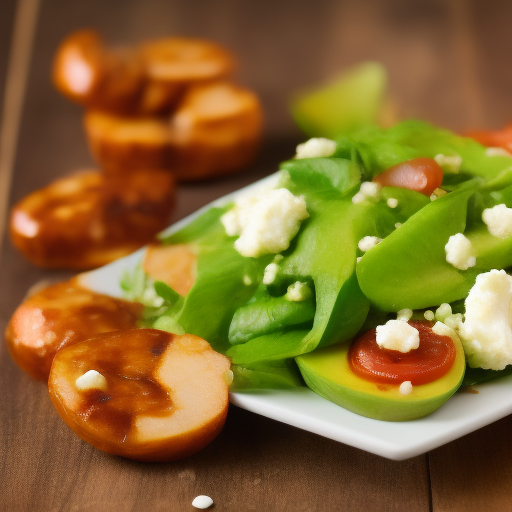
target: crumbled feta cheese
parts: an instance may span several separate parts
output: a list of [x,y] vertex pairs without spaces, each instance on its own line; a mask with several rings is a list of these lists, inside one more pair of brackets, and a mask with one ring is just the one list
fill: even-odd
[[443,323],[452,329],[456,331],[458,331],[459,330],[461,326],[463,321],[463,317],[461,313],[455,313],[457,314],[452,314],[446,317],[443,321]]
[[250,286],[252,284],[252,280],[250,276],[246,275],[245,274],[243,278],[243,282],[246,286]]
[[437,154],[433,159],[442,167],[445,172],[454,173],[459,173],[462,163],[462,156],[458,155],[449,156],[441,154]]
[[374,247],[379,243],[383,240],[382,239],[378,237],[374,236],[366,236],[361,239],[358,243],[358,247],[362,252],[366,252],[373,248]]
[[266,285],[269,285],[273,283],[277,275],[278,269],[278,265],[274,262],[266,266],[264,270],[264,274],[262,282]]
[[439,322],[436,322],[432,328],[432,332],[440,336],[447,336],[451,338],[454,342],[458,342],[459,338],[456,332],[450,327],[443,323],[438,321]]
[[490,234],[498,238],[505,239],[512,235],[512,208],[508,208],[505,204],[499,204],[491,208],[488,208],[483,211],[482,218],[484,222],[487,226]]
[[465,302],[465,320],[462,325],[459,332],[469,366],[495,370],[500,370],[512,363],[512,338],[511,317],[512,295],[512,277],[503,270],[492,270],[477,276],[475,284],[471,289]]
[[426,310],[424,313],[424,318],[429,321],[433,321],[435,319],[435,315],[433,311],[431,310]]
[[413,310],[412,309],[404,308],[406,309],[399,310],[397,313],[397,320],[405,321],[406,322],[410,320],[413,314]]
[[444,190],[440,188],[436,188],[432,194],[431,193],[430,200],[432,201],[436,200],[438,198],[443,196],[447,194],[448,193]]
[[228,236],[240,235],[235,242],[235,248],[242,255],[248,257],[258,257],[264,254],[281,252],[289,247],[290,242],[297,233],[299,229],[301,221],[308,217],[305,200],[302,196],[296,197],[285,188],[271,190],[254,195],[244,196],[238,200],[233,208],[220,218]]
[[498,147],[488,147],[485,152],[486,156],[491,157],[507,157],[512,158],[512,154],[504,148]]
[[356,262],[359,263],[361,261],[362,257],[357,257]]
[[192,502],[192,506],[198,509],[206,509],[212,506],[214,502],[213,501],[209,496],[203,495],[198,495]]
[[474,267],[476,263],[476,259],[472,252],[472,246],[470,240],[461,233],[450,236],[448,242],[445,246],[446,257],[446,261],[455,267],[461,270],[465,270],[470,267]]
[[337,145],[335,141],[325,138],[312,138],[296,147],[296,159],[314,158],[325,157],[330,157],[335,153]]
[[363,182],[360,187],[360,189],[352,198],[352,203],[356,204],[360,203],[367,199],[376,202],[380,201],[382,187],[379,183],[369,182]]
[[400,320],[390,320],[385,324],[376,327],[376,341],[379,347],[390,350],[394,350],[406,353],[419,347],[419,331],[408,323]]
[[288,301],[295,301],[297,302],[305,300],[311,296],[311,290],[307,283],[303,283],[298,281],[288,287],[285,297]]
[[387,201],[387,206],[394,209],[395,208],[398,206],[398,200],[395,198],[389,198]]
[[435,319],[441,322],[444,322],[445,318],[452,314],[452,310],[450,304],[446,303],[442,303],[437,309],[435,313]]
[[400,394],[405,395],[403,396],[408,395],[412,393],[413,387],[411,381],[405,381],[400,384],[399,389]]
[[106,378],[100,373],[95,370],[90,370],[85,373],[76,379],[75,383],[77,388],[81,391],[85,391],[94,389],[98,389],[103,391],[107,390],[108,386]]
[[396,223],[395,224],[395,228],[397,229],[401,227],[402,227],[402,223],[398,222]]

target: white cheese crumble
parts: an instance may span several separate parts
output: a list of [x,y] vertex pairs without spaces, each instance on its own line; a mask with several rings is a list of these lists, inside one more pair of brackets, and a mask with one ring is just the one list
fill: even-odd
[[498,147],[488,147],[485,152],[486,156],[491,157],[507,157],[512,158],[512,154],[504,148]]
[[352,198],[352,203],[356,204],[360,203],[368,199],[375,202],[379,201],[381,197],[381,191],[382,187],[379,183],[369,182],[364,182],[360,185],[360,189]]
[[459,155],[448,156],[448,155],[439,154],[434,157],[435,161],[442,167],[445,172],[454,173],[459,173],[462,163],[462,157]]
[[455,313],[457,314],[452,314],[448,316],[444,319],[443,323],[452,329],[456,331],[460,330],[463,321],[463,317],[461,313]]
[[262,279],[263,284],[268,285],[272,284],[274,281],[276,277],[278,270],[278,265],[274,262],[266,266],[264,270],[263,281]]
[[288,301],[292,301],[299,302],[305,300],[311,296],[311,290],[307,283],[303,283],[298,281],[288,287],[285,297]]
[[451,338],[454,342],[458,342],[459,338],[455,331],[444,323],[437,321],[432,328],[432,332],[440,336],[447,336]]
[[512,363],[512,338],[511,317],[512,295],[512,277],[503,270],[491,270],[490,272],[479,274],[465,301],[465,320],[462,325],[459,332],[469,366],[495,370],[500,370]]
[[476,259],[472,252],[472,246],[470,240],[461,233],[458,233],[449,237],[448,243],[445,245],[446,261],[455,267],[461,270],[465,270],[470,267],[474,267],[476,263]]
[[452,314],[452,310],[450,304],[446,303],[442,303],[436,310],[435,315],[436,320],[441,321],[439,322],[444,322],[445,319]]
[[388,207],[393,209],[397,207],[398,205],[398,200],[395,198],[389,198],[387,201],[387,205]]
[[435,315],[433,311],[431,310],[426,310],[424,313],[424,318],[429,321],[433,321],[435,319]]
[[245,274],[243,278],[243,282],[246,286],[250,286],[252,284],[252,280],[250,276],[246,275]]
[[404,353],[408,352],[419,347],[419,331],[408,323],[400,320],[390,320],[385,324],[376,327],[376,341],[379,347],[390,350],[395,350]]
[[493,207],[485,209],[482,214],[482,219],[487,226],[490,234],[498,238],[505,239],[512,235],[512,208],[508,208],[505,204],[499,204]]
[[312,138],[304,143],[300,144],[296,147],[296,159],[314,158],[325,157],[330,157],[335,153],[337,145],[335,141],[325,138]]
[[399,389],[400,394],[404,395],[404,396],[408,395],[412,393],[413,387],[411,381],[405,381],[400,384]]
[[209,496],[203,495],[198,495],[192,502],[192,506],[198,509],[206,509],[212,506],[214,502],[213,501]]
[[405,321],[406,322],[410,320],[413,314],[413,310],[412,309],[404,308],[406,309],[399,310],[397,313],[397,320]]
[[401,227],[402,227],[402,223],[398,222],[396,223],[395,224],[395,228],[397,229]]
[[430,196],[430,200],[433,201],[440,197],[441,197],[447,194],[448,193],[444,190],[440,188],[436,188],[432,194]]
[[374,247],[379,243],[383,240],[382,239],[378,237],[374,236],[366,236],[361,239],[358,243],[358,247],[362,252],[366,252],[373,248]]
[[107,390],[108,386],[106,378],[100,373],[95,370],[90,370],[85,373],[76,379],[75,383],[77,388],[81,391],[85,391],[94,389],[98,389],[103,391]]
[[244,257],[258,257],[264,254],[278,253],[288,248],[291,241],[299,230],[301,221],[310,216],[307,212],[305,199],[301,196],[297,197],[286,189],[281,188],[239,198],[236,202],[234,208],[223,215],[221,220],[228,236],[240,235],[235,242],[235,249]]

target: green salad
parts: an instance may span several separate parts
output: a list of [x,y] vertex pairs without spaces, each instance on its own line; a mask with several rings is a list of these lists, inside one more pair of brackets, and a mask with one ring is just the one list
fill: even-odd
[[[498,366],[480,364],[477,340],[463,338],[465,302],[479,276],[512,266],[512,236],[494,235],[484,212],[512,208],[512,157],[493,153],[475,141],[419,121],[405,121],[387,129],[367,125],[335,140],[314,139],[298,150],[298,156],[281,164],[280,171],[260,190],[246,192],[237,202],[211,208],[181,230],[161,239],[162,244],[190,244],[197,255],[197,275],[191,289],[184,297],[163,281],[153,281],[140,267],[123,279],[122,286],[128,298],[142,301],[146,306],[142,325],[180,334],[190,332],[207,340],[213,348],[231,358],[235,389],[254,388],[282,388],[307,385],[322,395],[356,412],[383,419],[409,419],[424,415],[440,405],[462,384],[466,365],[465,385],[475,384],[509,372],[508,347],[498,347]],[[352,407],[351,401],[364,401],[365,388],[355,397],[342,397],[354,384],[336,381],[339,366],[323,370],[324,360],[336,361],[359,333],[384,324],[412,309],[405,320],[441,321],[462,344],[473,369],[464,363],[445,390],[429,389],[425,399],[443,395],[431,408],[415,405],[413,412],[388,416],[372,406]],[[430,195],[403,187],[377,186],[374,179],[389,168],[419,158],[437,159],[443,169],[442,184]],[[450,237],[462,237],[468,257],[465,266],[447,256]],[[416,388],[401,395],[392,384],[376,391],[394,395],[386,408],[394,408],[393,401],[413,402]],[[259,216],[271,216],[247,233],[242,230]],[[363,386],[380,388],[370,381]],[[276,203],[267,205],[273,195]]]

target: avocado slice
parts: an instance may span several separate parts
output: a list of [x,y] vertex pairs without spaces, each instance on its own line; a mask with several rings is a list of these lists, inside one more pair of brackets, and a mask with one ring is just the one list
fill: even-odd
[[431,413],[440,407],[457,391],[463,379],[465,370],[465,356],[459,339],[454,340],[456,355],[452,368],[443,376],[435,381],[426,384],[413,386],[412,393],[404,396],[400,393],[398,385],[376,383],[364,379],[353,373],[349,366],[348,359],[349,343],[336,344],[295,358],[307,386],[321,396],[359,415],[386,421],[405,421],[420,418]]

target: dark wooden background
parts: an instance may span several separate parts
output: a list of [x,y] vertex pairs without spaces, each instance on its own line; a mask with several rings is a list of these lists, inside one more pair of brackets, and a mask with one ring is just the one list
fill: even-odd
[[[11,90],[23,91],[23,58],[8,65],[8,55],[19,55],[11,44],[14,36],[18,46],[33,37],[22,113],[17,111],[11,99],[0,107],[3,117],[0,180],[0,220],[5,220],[9,205],[56,177],[93,164],[87,150],[81,124],[81,110],[54,92],[49,79],[52,56],[59,41],[75,28],[95,27],[111,42],[133,42],[147,38],[175,34],[210,38],[230,47],[240,57],[238,79],[261,94],[266,113],[265,143],[259,161],[243,175],[221,181],[181,187],[175,221],[207,202],[275,170],[279,161],[293,154],[294,146],[301,138],[287,112],[286,103],[292,90],[326,79],[341,68],[365,59],[378,59],[389,68],[392,92],[404,116],[417,116],[457,130],[478,127],[498,127],[512,120],[512,68],[510,64],[512,3],[506,0],[421,0],[239,1],[91,0],[84,1],[42,0],[33,29],[30,23],[30,12],[35,12],[35,0],[0,0],[0,93],[4,94],[6,79],[11,81]],[[225,430],[208,448],[185,460],[167,464],[141,464],[109,456],[80,441],[60,420],[50,404],[45,386],[31,380],[11,362],[4,344],[0,344],[0,511],[192,511],[191,500],[198,494],[210,494],[218,511],[454,511],[512,511],[512,417],[507,418],[430,453],[402,462],[390,461],[231,407]],[[4,329],[13,311],[31,284],[43,278],[67,277],[65,273],[44,271],[31,266],[13,250],[1,227],[0,292],[0,330]],[[11,150],[16,157],[13,165],[8,165]]]

